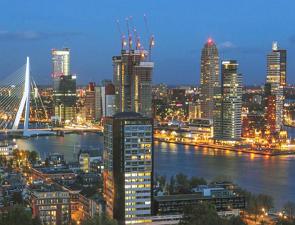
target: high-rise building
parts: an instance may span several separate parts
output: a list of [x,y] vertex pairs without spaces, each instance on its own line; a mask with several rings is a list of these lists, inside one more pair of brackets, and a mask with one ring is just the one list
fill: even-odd
[[96,86],[94,91],[95,93],[95,119],[98,121],[100,121],[102,117],[102,87],[100,86]]
[[287,58],[287,54],[286,50],[280,49],[279,50],[278,44],[277,42],[273,42],[272,46],[272,50],[267,56],[267,74],[266,83],[268,83],[285,87],[287,82],[286,81]]
[[267,55],[267,72],[265,92],[266,104],[266,123],[267,129],[272,133],[280,131],[283,123],[283,111],[284,97],[283,90],[286,85],[286,61],[287,63],[286,54],[287,56],[286,50],[282,50],[278,48],[277,42],[274,42],[272,48],[272,52]]
[[104,196],[106,200],[106,213],[117,220],[121,224],[132,224],[150,222],[146,219],[151,215],[153,176],[153,123],[151,118],[145,117],[138,113],[131,112],[116,113],[113,117],[107,117],[104,124],[104,162],[105,166],[104,173]]
[[107,83],[106,85],[101,88],[102,98],[102,113],[103,117],[109,117],[114,115],[116,111],[116,103],[115,101],[116,97],[115,92],[115,88],[113,84],[111,83]]
[[220,87],[219,76],[219,60],[218,51],[216,45],[210,37],[202,49],[201,60],[201,77],[200,81],[201,93],[201,106],[202,118],[212,119],[213,117],[214,101],[214,97],[217,93]]
[[148,55],[148,51],[144,50],[122,50],[120,56],[114,56],[112,60],[113,60],[113,80],[115,87],[117,112],[125,112],[132,111],[140,113],[151,118],[152,110],[152,75],[154,63],[150,61]]
[[276,95],[272,94],[271,91],[271,84],[267,83],[265,85],[265,102],[266,106],[265,110],[266,131],[267,131],[271,134],[274,134],[277,130],[277,120],[276,105],[277,99]]
[[221,74],[222,72],[221,86],[221,90],[220,94],[217,94],[216,99],[214,113],[214,138],[219,140],[234,141],[239,140],[241,137],[242,123],[241,125],[242,102],[242,78],[241,74],[238,74],[238,65],[236,60],[230,60],[226,61],[222,61],[222,67]]
[[54,117],[61,125],[69,122],[75,120],[76,114],[76,77],[70,73],[70,49],[66,48],[62,50],[53,49],[51,53],[52,53],[52,58],[53,70],[52,74],[53,80],[53,93],[54,113]]
[[96,103],[95,94],[95,84],[94,82],[90,82],[87,87],[85,93],[85,101],[84,105],[85,111],[86,116],[85,114],[86,121],[94,121],[95,119],[95,101]]

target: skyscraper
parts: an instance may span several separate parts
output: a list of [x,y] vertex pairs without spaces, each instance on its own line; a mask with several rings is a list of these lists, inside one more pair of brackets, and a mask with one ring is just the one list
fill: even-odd
[[242,100],[242,78],[241,74],[238,74],[238,65],[236,60],[231,60],[227,61],[222,61],[222,67],[221,74],[222,72],[221,87],[221,91],[220,95],[217,95],[214,112],[214,138],[217,139],[229,141],[235,141],[241,139],[241,129],[242,131],[241,122]]
[[94,90],[95,94],[95,119],[98,121],[100,121],[102,117],[102,87],[100,86],[96,86]]
[[285,87],[287,82],[286,81],[286,73],[287,65],[286,67],[287,58],[287,54],[286,50],[279,49],[278,43],[277,42],[273,42],[272,46],[272,50],[267,56],[267,74],[266,83],[268,83]]
[[88,121],[90,122],[95,120],[95,100],[96,102],[95,95],[95,84],[94,82],[90,82],[87,87],[85,93],[85,106],[84,104],[85,109],[85,113],[86,121]]
[[123,112],[132,111],[140,113],[146,116],[151,117],[152,111],[151,107],[152,101],[152,74],[154,65],[155,64],[148,59],[148,51],[144,50],[122,50],[120,56],[114,56],[113,59],[113,80],[115,87],[117,112]]
[[59,124],[69,123],[71,121],[75,119],[76,105],[76,77],[70,73],[70,49],[66,48],[62,50],[53,49],[51,53],[52,53],[52,58],[53,70],[52,74],[53,82],[53,93],[54,115],[55,119],[59,121]]
[[205,44],[202,50],[201,59],[201,80],[200,78],[201,86],[201,106],[202,118],[212,119],[213,117],[214,101],[214,97],[218,91],[220,86],[219,77],[219,60],[218,51],[216,45],[210,37]]
[[277,42],[274,42],[272,46],[272,50],[267,56],[267,72],[265,92],[266,104],[266,121],[267,129],[272,133],[280,131],[283,123],[283,109],[284,99],[283,90],[286,85],[286,54],[287,56],[286,50],[282,50],[278,48]]
[[116,114],[112,117],[107,117],[104,126],[104,161],[105,165],[104,176],[104,194],[106,201],[106,212],[112,217],[118,220],[119,224],[132,224],[150,222],[145,219],[151,215],[153,176],[153,124],[152,119],[145,117],[138,113],[132,112],[122,112]]
[[113,84],[111,83],[109,83],[107,84],[101,88],[102,98],[102,113],[103,117],[109,117],[114,115],[116,110],[115,97],[115,88]]

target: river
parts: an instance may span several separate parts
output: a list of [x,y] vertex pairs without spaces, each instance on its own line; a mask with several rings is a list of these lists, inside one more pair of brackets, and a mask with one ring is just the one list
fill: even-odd
[[[221,176],[228,177],[233,181],[242,187],[252,192],[269,194],[274,197],[276,207],[279,208],[288,200],[295,201],[295,156],[282,156],[270,157],[251,154],[237,153],[234,152],[180,145],[155,142],[155,152],[154,156],[155,170],[155,174],[160,175],[165,175],[168,180],[171,176],[181,172],[189,176],[203,177],[209,181]],[[31,139],[20,139],[16,140],[18,147],[24,149],[35,150],[39,152],[42,158],[52,152],[58,152],[64,154],[67,161],[72,161],[76,152],[81,148],[98,148],[102,149],[102,136],[92,133],[85,133],[81,135],[77,134],[69,134],[62,137],[54,136],[30,138]]]

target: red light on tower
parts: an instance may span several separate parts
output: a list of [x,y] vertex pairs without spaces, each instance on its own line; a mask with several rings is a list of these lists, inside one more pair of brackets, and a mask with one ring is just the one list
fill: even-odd
[[207,42],[209,45],[213,44],[213,42],[212,38],[208,38]]

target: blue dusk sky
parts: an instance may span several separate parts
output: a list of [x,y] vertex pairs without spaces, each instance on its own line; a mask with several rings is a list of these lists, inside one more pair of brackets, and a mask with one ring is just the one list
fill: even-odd
[[154,83],[164,82],[170,84],[199,84],[200,70],[200,51],[208,37],[212,37],[218,46],[221,59],[237,59],[240,65],[239,69],[244,77],[244,84],[261,84],[265,81],[266,69],[266,55],[271,49],[272,41],[277,40],[281,49],[288,49],[288,82],[295,84],[295,0],[163,0],[0,0],[1,11],[0,18],[0,78],[7,76],[24,64],[26,55],[31,57],[32,75],[39,84],[51,84],[51,57],[50,52],[52,48],[70,47],[71,51],[71,72],[77,74],[79,84],[85,84],[90,81],[98,82],[104,79],[112,79],[112,56],[120,53],[121,44],[120,37],[116,22],[118,18],[121,22],[121,29],[126,33],[126,27],[125,18],[131,16],[144,45],[147,46],[148,32],[145,26],[143,14],[147,15],[150,33],[155,35],[156,46],[153,50],[152,58],[155,62]]

